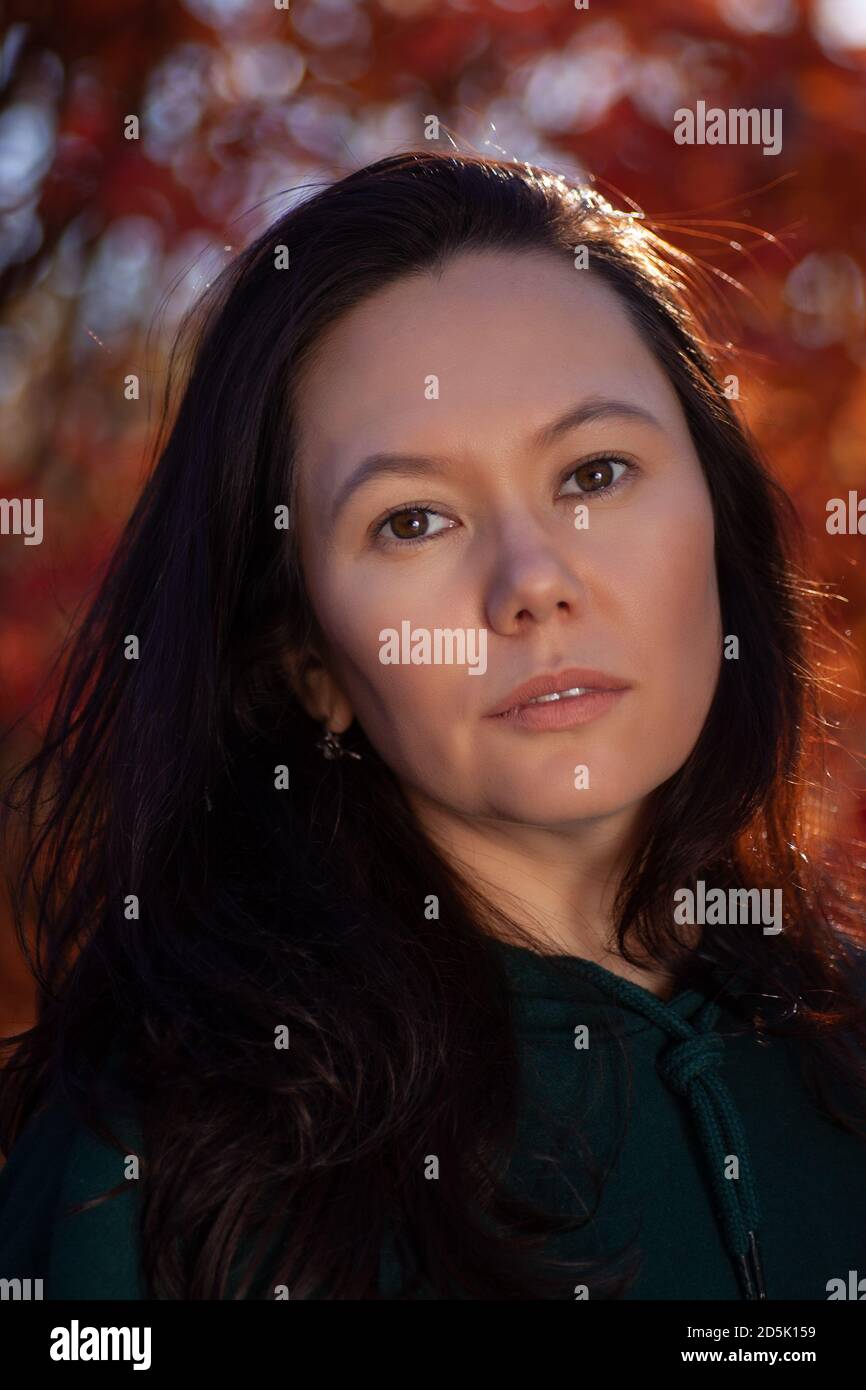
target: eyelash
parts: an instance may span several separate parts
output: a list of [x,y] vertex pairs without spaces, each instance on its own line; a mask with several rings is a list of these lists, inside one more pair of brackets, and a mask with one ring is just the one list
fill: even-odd
[[[406,513],[421,512],[436,516],[444,516],[436,508],[421,501],[414,501],[393,509],[372,527],[371,534],[374,544],[386,549],[402,549],[430,542],[447,533],[443,531],[427,536],[405,538],[383,537],[384,527],[395,517]],[[588,498],[609,497],[637,471],[637,465],[620,454],[604,452],[585,458],[569,469],[562,479],[563,483],[568,481],[578,469],[600,462],[622,463],[626,470],[615,482],[595,492],[567,494],[568,497]]]

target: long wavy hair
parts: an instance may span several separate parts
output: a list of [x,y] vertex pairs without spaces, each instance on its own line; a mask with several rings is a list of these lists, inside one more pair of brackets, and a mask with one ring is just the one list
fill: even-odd
[[[57,660],[63,671],[37,751],[8,776],[1,821],[17,933],[39,986],[37,1024],[7,1040],[0,1106],[0,1144],[8,1154],[26,1120],[55,1094],[103,1133],[109,1100],[132,1096],[143,1135],[140,1229],[143,1271],[151,1296],[174,1298],[268,1297],[282,1283],[297,1297],[377,1298],[380,1252],[389,1238],[420,1286],[464,1298],[547,1298],[564,1285],[546,1241],[589,1217],[536,1210],[504,1181],[516,1132],[519,1059],[505,969],[489,938],[521,931],[433,848],[391,771],[355,722],[345,741],[363,758],[325,761],[314,745],[322,732],[297,701],[284,661],[319,637],[292,530],[274,526],[279,507],[293,507],[294,390],[326,326],[381,287],[473,249],[543,252],[570,259],[585,245],[590,269],[614,290],[677,392],[712,495],[723,632],[739,635],[742,659],[723,661],[711,709],[688,761],[651,796],[643,835],[618,891],[615,934],[623,957],[686,970],[689,952],[673,928],[672,893],[703,878],[714,886],[782,887],[785,931],[772,939],[732,924],[703,944],[713,959],[744,971],[753,999],[747,1026],[794,1037],[808,1087],[854,1134],[864,1135],[863,908],[841,850],[824,843],[819,801],[827,733],[814,637],[824,619],[820,593],[799,571],[801,538],[793,508],[720,386],[720,348],[710,334],[712,274],[656,233],[642,215],[618,212],[593,187],[536,167],[465,154],[413,150],[379,160],[295,203],[224,270],[187,316],[175,344],[148,480],[84,615]],[[604,1296],[627,1290],[635,1266],[627,1260],[594,1264]],[[841,1113],[826,1084],[834,1075],[850,1082],[856,1113]],[[440,1158],[440,1180],[425,1180],[425,1156]],[[290,1047],[274,1047],[278,1027],[289,1028]],[[431,893],[440,903],[435,923],[424,914]],[[232,1285],[243,1252],[255,1250]]]

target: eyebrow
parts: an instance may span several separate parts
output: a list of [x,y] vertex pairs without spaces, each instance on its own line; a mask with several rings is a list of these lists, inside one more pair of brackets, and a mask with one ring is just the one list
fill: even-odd
[[[432,477],[445,475],[453,465],[447,458],[433,456],[378,452],[366,457],[343,483],[336,496],[332,510],[332,523],[356,490],[375,478],[394,475],[424,477]],[[538,431],[531,439],[530,446],[538,451],[548,448],[564,434],[587,423],[614,418],[629,420],[648,425],[663,431],[665,426],[647,409],[629,402],[612,398],[594,396],[571,408]]]

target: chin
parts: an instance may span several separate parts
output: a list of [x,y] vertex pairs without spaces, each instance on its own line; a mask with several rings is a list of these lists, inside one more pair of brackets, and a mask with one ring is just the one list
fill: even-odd
[[646,792],[631,782],[612,784],[609,779],[600,779],[598,785],[593,785],[591,776],[591,786],[580,790],[574,789],[567,778],[563,790],[557,790],[550,779],[535,779],[525,786],[512,786],[506,795],[497,797],[494,813],[506,819],[541,826],[564,826],[619,813],[643,799]]

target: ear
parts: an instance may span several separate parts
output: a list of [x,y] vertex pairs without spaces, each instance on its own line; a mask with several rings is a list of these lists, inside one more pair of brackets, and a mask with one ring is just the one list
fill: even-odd
[[351,703],[321,657],[314,650],[301,657],[294,653],[287,653],[283,659],[283,665],[293,689],[303,707],[312,718],[337,734],[343,734],[353,721],[354,715]]

